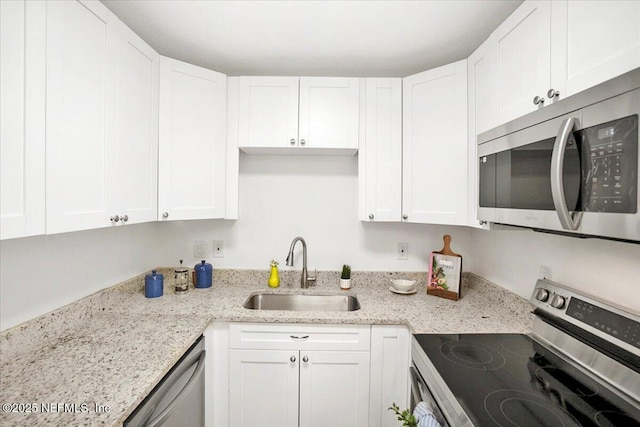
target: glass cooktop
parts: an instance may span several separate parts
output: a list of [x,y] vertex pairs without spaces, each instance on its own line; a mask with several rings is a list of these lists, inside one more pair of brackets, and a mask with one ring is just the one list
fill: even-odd
[[527,427],[554,426],[609,426],[640,427],[640,409],[620,397],[612,391],[584,374],[525,335],[517,334],[463,334],[459,335],[415,334],[416,339],[440,375],[469,417],[476,426]]

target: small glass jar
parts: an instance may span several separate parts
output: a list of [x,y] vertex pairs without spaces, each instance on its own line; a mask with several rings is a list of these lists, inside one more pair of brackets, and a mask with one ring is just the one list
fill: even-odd
[[181,265],[174,270],[175,286],[175,293],[177,294],[186,293],[189,288],[189,269],[182,265],[183,260],[179,260]]

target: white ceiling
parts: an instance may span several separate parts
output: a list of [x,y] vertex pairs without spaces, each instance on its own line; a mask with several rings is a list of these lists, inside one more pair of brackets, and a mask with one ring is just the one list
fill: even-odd
[[521,0],[339,1],[273,1],[101,0],[107,7],[162,55],[181,60],[230,75],[257,75],[401,77],[466,58],[486,39],[497,26],[521,4]]

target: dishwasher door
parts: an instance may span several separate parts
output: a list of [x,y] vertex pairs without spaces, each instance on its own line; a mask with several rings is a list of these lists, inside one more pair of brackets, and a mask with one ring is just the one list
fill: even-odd
[[124,423],[124,427],[204,427],[204,374],[205,360],[204,337],[200,337],[196,342],[174,366]]

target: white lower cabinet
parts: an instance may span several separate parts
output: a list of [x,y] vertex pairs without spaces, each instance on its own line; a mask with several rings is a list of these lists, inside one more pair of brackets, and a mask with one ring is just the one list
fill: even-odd
[[397,420],[387,409],[393,402],[404,408],[408,407],[409,386],[408,379],[410,336],[408,329],[403,326],[276,324],[227,323],[217,322],[209,329],[213,350],[208,367],[206,396],[209,413],[206,425],[218,427],[247,427],[259,425],[269,427],[397,427]]
[[294,427],[298,425],[299,366],[299,352],[283,350],[248,350],[232,349],[229,356],[230,394],[229,426],[269,426]]

